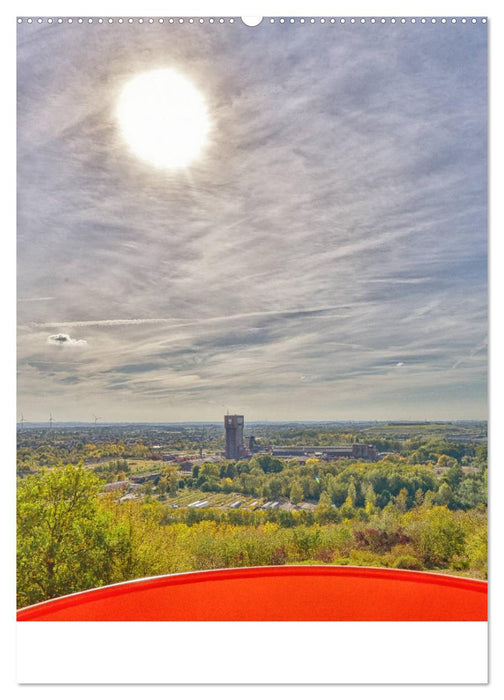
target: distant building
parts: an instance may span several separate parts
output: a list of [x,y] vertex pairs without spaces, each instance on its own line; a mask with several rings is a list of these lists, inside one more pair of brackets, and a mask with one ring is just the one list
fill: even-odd
[[224,417],[225,435],[225,455],[227,459],[238,459],[245,454],[245,450],[243,442],[244,416],[242,415],[227,415]]
[[376,449],[374,446],[360,443],[352,444],[352,456],[355,458],[363,458],[372,460],[376,460],[378,458],[378,454]]
[[249,437],[248,442],[248,446],[249,452],[254,453],[261,451],[261,447],[254,436],[253,435]]
[[358,443],[352,445],[336,446],[277,446],[272,449],[272,455],[282,457],[291,457],[309,456],[318,457],[327,460],[344,458],[363,459],[374,461],[379,457],[374,446]]
[[359,443],[348,445],[326,446],[284,445],[275,446],[271,449],[261,446],[253,435],[248,438],[248,450],[244,444],[244,415],[226,415],[224,419],[225,435],[225,458],[236,460],[250,457],[255,453],[268,451],[274,456],[296,458],[300,461],[308,457],[314,457],[326,460],[331,460],[344,458],[355,459],[363,459],[369,461],[376,461],[379,457],[376,448],[371,445]]

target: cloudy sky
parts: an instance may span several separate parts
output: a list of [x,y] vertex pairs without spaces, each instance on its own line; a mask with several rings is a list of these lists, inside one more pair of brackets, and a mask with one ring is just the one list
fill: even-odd
[[[486,25],[269,24],[265,19],[260,26],[167,24],[19,25],[18,206],[18,411],[27,420],[93,420],[94,414],[106,421],[220,420],[224,411],[241,412],[250,420],[431,419],[486,418],[487,321],[486,250]],[[116,105],[124,85],[138,73],[158,68],[174,68],[200,90],[208,106],[212,129],[201,157],[182,170],[159,169],[137,158],[124,140],[117,123]]]

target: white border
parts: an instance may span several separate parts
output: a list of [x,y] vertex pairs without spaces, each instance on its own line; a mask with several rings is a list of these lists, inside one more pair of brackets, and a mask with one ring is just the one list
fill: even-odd
[[[295,622],[171,622],[162,624],[163,642],[159,640],[160,623],[144,622],[128,624],[129,634],[124,634],[124,623],[74,623],[18,622],[18,681],[22,683],[182,683],[205,684],[240,683],[315,683],[319,684],[342,683],[485,683],[487,679],[487,624],[482,622],[425,623]],[[85,661],[67,641],[69,636],[80,641],[81,648],[86,649]],[[392,637],[401,643],[393,647],[383,641]],[[131,654],[132,633],[140,642]],[[115,650],[117,661],[111,664],[110,648]],[[213,640],[226,640],[215,648]]]
[[413,16],[440,17],[485,16],[485,7],[477,3],[466,0],[455,2],[413,2],[387,1],[378,3],[372,0],[356,2],[341,1],[337,3],[332,3],[325,0],[314,0],[310,2],[302,2],[298,0],[243,1],[215,0],[207,4],[198,0],[163,2],[128,0],[117,1],[111,0],[90,0],[86,2],[76,0],[70,4],[62,0],[47,0],[42,4],[36,0],[24,0],[16,4],[15,14],[19,16],[93,16],[159,16],[163,17],[196,16],[210,17],[223,16],[306,16],[354,16],[358,17],[389,16],[401,17]]

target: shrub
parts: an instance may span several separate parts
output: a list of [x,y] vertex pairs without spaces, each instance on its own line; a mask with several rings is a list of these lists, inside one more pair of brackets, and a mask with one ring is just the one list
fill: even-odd
[[358,566],[388,567],[388,563],[385,557],[377,553],[364,550],[354,550],[356,549],[350,551],[349,557],[339,558],[335,559],[333,563],[341,565]]
[[411,555],[401,555],[396,558],[392,564],[393,568],[411,570],[422,570],[423,568],[422,562],[416,557]]
[[421,525],[420,548],[425,564],[429,567],[443,567],[449,565],[453,558],[463,553],[465,541],[465,534],[463,528],[452,513],[445,507],[438,506],[429,511]]
[[460,556],[462,557],[454,557],[451,563],[451,568],[456,571],[464,571],[469,569],[469,562],[466,557]]

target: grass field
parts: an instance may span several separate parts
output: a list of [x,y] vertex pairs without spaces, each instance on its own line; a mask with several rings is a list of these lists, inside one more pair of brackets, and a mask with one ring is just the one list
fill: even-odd
[[130,468],[132,474],[157,473],[162,473],[167,466],[165,462],[159,460],[135,459],[126,459],[127,462]]

